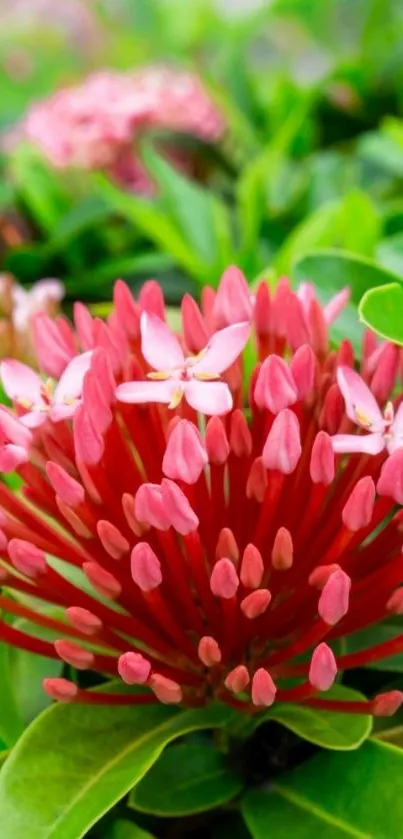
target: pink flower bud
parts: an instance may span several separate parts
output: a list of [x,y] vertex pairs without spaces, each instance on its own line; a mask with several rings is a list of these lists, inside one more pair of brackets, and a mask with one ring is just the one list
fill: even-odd
[[265,497],[268,484],[267,470],[263,462],[263,457],[258,457],[253,461],[248,478],[246,488],[246,494],[249,499],[253,499],[259,503],[262,503]]
[[313,483],[327,486],[331,484],[334,478],[335,472],[334,453],[330,437],[325,431],[319,431],[315,438],[312,449],[310,465],[310,475]]
[[161,485],[146,483],[139,487],[135,497],[134,514],[137,520],[141,523],[146,524],[159,530],[166,531],[172,526],[163,501]]
[[271,600],[271,593],[266,589],[259,589],[252,592],[241,601],[240,608],[247,619],[255,619],[264,613],[267,609]]
[[280,527],[277,531],[272,550],[271,557],[271,561],[274,568],[279,571],[285,571],[292,567],[293,561],[293,543],[291,533],[284,527]]
[[47,568],[46,560],[44,552],[29,542],[24,540],[14,538],[9,541],[8,546],[8,554],[15,568],[21,573],[30,578],[35,579],[42,575],[46,574]]
[[230,448],[237,457],[247,457],[250,455],[252,448],[252,440],[250,431],[244,414],[238,409],[233,411],[231,416],[230,435]]
[[308,580],[308,584],[319,590],[322,590],[330,576],[336,571],[341,570],[339,565],[335,563],[328,565],[324,565],[315,567],[309,576]]
[[294,380],[289,368],[283,359],[273,354],[268,356],[263,363],[261,367],[258,375],[254,392],[254,399],[258,407],[268,409],[271,413],[276,414],[293,404],[297,401],[298,395]]
[[396,615],[400,615],[403,614],[403,586],[396,589],[388,600],[386,606],[387,610],[391,612]]
[[136,518],[135,513],[135,499],[132,495],[128,493],[124,493],[122,497],[122,506],[123,510],[127,523],[132,531],[138,537],[142,535],[147,528],[147,525],[143,526]]
[[263,668],[259,668],[255,673],[252,680],[251,697],[254,705],[260,707],[270,707],[274,702],[277,689],[273,680],[268,671]]
[[161,485],[164,508],[171,524],[176,531],[182,535],[187,535],[196,530],[199,524],[199,520],[181,489],[172,481],[164,478]]
[[235,563],[239,558],[239,549],[233,533],[229,528],[223,528],[220,532],[216,548],[216,559],[220,559],[225,557],[234,561]]
[[126,283],[121,280],[117,280],[114,286],[113,297],[115,307],[115,311],[119,321],[120,326],[124,329],[129,339],[133,340],[138,338],[140,333],[140,308],[135,302],[132,294]]
[[237,323],[251,320],[253,308],[250,292],[247,283],[243,274],[236,266],[230,266],[224,273],[221,278],[217,291],[213,307],[213,316],[215,328],[218,329]]
[[398,690],[393,690],[391,691],[377,695],[372,701],[372,712],[374,716],[393,716],[403,703],[403,693]]
[[162,468],[165,475],[174,480],[181,480],[188,484],[196,483],[208,462],[207,452],[197,427],[191,422],[187,420],[180,420],[175,426],[170,434],[163,460]]
[[323,621],[330,626],[334,626],[347,614],[349,606],[349,597],[351,585],[351,580],[343,570],[333,571],[324,586],[319,599],[318,608],[318,612]]
[[389,343],[385,343],[379,355],[374,374],[371,381],[371,390],[377,400],[382,403],[388,399],[393,389],[398,370],[400,355],[400,350],[395,344]]
[[301,455],[301,447],[300,432],[298,420],[294,413],[290,409],[285,409],[275,417],[273,424],[266,440],[262,455],[264,464],[267,469],[277,470],[285,474],[290,474],[295,470]]
[[54,490],[64,503],[74,508],[83,503],[85,499],[85,491],[81,484],[69,475],[62,466],[49,460],[46,466],[46,472],[49,480]]
[[73,425],[75,454],[77,461],[89,465],[95,465],[99,463],[103,455],[104,449],[104,443],[102,437],[94,427],[87,411],[84,405],[80,405],[75,412],[73,419]]
[[138,653],[132,652],[128,652],[121,655],[118,660],[118,671],[120,676],[125,683],[130,685],[137,684],[143,684],[148,681],[151,671],[151,665],[148,660]]
[[181,687],[177,682],[158,674],[153,674],[150,679],[149,683],[151,688],[158,699],[164,704],[179,704],[182,700],[183,696]]
[[80,302],[76,302],[73,307],[74,323],[79,340],[80,346],[85,350],[92,350],[94,346],[93,325],[93,318],[87,307]]
[[320,691],[327,691],[334,683],[337,673],[337,664],[333,652],[327,644],[321,643],[314,650],[311,660],[309,672],[309,680],[312,685]]
[[264,566],[261,554],[259,550],[254,545],[250,543],[245,548],[242,560],[240,575],[242,584],[247,588],[257,589],[261,584],[264,571]]
[[115,560],[119,560],[130,550],[130,544],[117,527],[107,520],[99,520],[97,524],[97,532],[100,540],[106,552]]
[[221,418],[217,416],[213,416],[208,420],[206,428],[206,447],[210,464],[221,465],[227,461],[229,455],[230,449],[228,440],[223,422]]
[[83,387],[83,402],[93,426],[101,436],[103,435],[111,425],[113,419],[113,415],[104,394],[103,389],[101,389],[101,383],[93,373],[89,371],[84,378]]
[[78,688],[76,684],[63,678],[45,678],[42,683],[44,690],[50,698],[56,701],[67,704],[73,701],[77,695],[78,691]]
[[89,669],[93,666],[95,659],[93,652],[83,649],[78,645],[73,642],[62,639],[55,641],[54,645],[57,653],[61,659],[75,668],[81,670]]
[[376,489],[379,495],[389,497],[395,500],[398,504],[403,505],[403,448],[399,448],[383,463]]
[[[310,331],[308,327],[307,318],[301,301],[294,292],[287,295],[285,293],[281,303],[280,315],[282,320],[284,320],[286,337],[293,351],[296,351],[300,347],[310,342]],[[281,301],[276,299],[276,308]]]
[[270,333],[271,323],[272,307],[269,287],[266,281],[261,281],[257,287],[254,311],[253,312],[253,321],[257,335],[264,336]]
[[141,590],[145,592],[151,591],[159,586],[162,581],[162,573],[160,563],[155,553],[147,542],[140,542],[132,549],[131,560],[131,571],[134,582],[138,585]]
[[198,353],[207,346],[209,335],[204,318],[196,302],[189,294],[185,294],[182,300],[181,309],[183,328],[186,346],[190,353]]
[[207,667],[212,667],[221,662],[222,656],[218,643],[210,636],[205,636],[200,639],[198,647],[198,655],[202,663]]
[[60,377],[68,363],[74,356],[76,351],[61,333],[58,323],[47,315],[39,312],[33,319],[33,326],[35,349],[40,369],[57,380]]
[[290,369],[299,400],[304,400],[313,390],[316,365],[316,361],[314,353],[311,347],[307,344],[299,347],[290,362]]
[[365,527],[370,524],[372,517],[375,500],[375,494],[376,492],[374,482],[370,476],[366,476],[358,481],[351,493],[342,511],[342,521],[349,531],[355,532]]
[[71,624],[82,633],[90,636],[95,635],[102,630],[102,621],[95,615],[87,609],[80,607],[68,607],[66,610],[66,614]]
[[231,671],[228,674],[225,680],[225,686],[234,693],[242,693],[245,689],[249,683],[250,679],[249,674],[247,668],[243,665],[239,665]]
[[154,315],[158,316],[161,320],[165,320],[165,304],[162,289],[159,283],[154,280],[147,280],[140,289],[139,298],[138,297],[141,310]]
[[97,592],[109,599],[116,599],[120,596],[122,589],[121,585],[115,577],[104,569],[96,562],[91,561],[89,562],[84,562],[82,568],[87,578]]
[[239,585],[239,579],[233,563],[228,558],[222,558],[216,562],[211,574],[210,585],[212,593],[217,597],[225,599],[230,599],[235,596]]

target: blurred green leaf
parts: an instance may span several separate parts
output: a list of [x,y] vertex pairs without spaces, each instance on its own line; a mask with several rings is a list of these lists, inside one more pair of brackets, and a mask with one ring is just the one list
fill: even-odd
[[68,200],[62,189],[60,176],[50,170],[37,152],[24,144],[20,144],[13,151],[9,159],[10,174],[18,190],[19,194],[26,205],[35,222],[45,234],[52,234],[53,230],[68,208]]
[[[9,653],[11,679],[16,698],[17,704],[26,725],[30,722],[52,702],[43,689],[42,682],[45,677],[60,677],[63,667],[63,662],[51,659],[14,647],[8,647]],[[14,626],[20,630],[37,637],[49,637],[45,632],[41,632],[37,626],[24,619],[20,619],[14,622]]]
[[176,817],[189,815],[218,807],[234,798],[242,790],[243,784],[241,779],[231,770],[222,754],[211,744],[196,743],[192,744],[182,743],[167,748],[146,775],[132,791],[129,798],[129,806],[141,811],[163,817]]
[[403,232],[402,232],[380,241],[377,247],[376,256],[379,263],[385,268],[393,272],[403,279]]
[[38,717],[26,731],[0,773],[0,804],[2,831],[12,839],[74,839],[80,839],[93,824],[118,801],[143,777],[170,742],[191,731],[219,727],[226,724],[233,712],[225,705],[211,705],[205,709],[180,710],[157,703],[149,706],[134,705],[118,706],[74,705],[55,705]]
[[396,283],[391,283],[382,287],[370,289],[365,293],[359,306],[359,311],[360,319],[368,326],[384,338],[398,344],[403,344],[403,320],[402,316],[403,304],[403,285]]
[[153,839],[152,835],[148,832],[139,827],[129,820],[123,819],[119,819],[113,823],[104,836],[104,839]]
[[275,262],[276,268],[279,274],[290,272],[294,263],[300,258],[314,249],[336,244],[340,238],[341,226],[341,205],[339,201],[327,203],[320,207],[295,227],[282,246],[277,254]]
[[0,648],[0,738],[7,747],[13,746],[21,734],[24,728],[23,720],[18,706],[11,676],[11,671],[9,659],[9,648],[4,643],[0,643]]
[[293,279],[297,282],[309,280],[330,297],[346,286],[350,288],[352,301],[357,304],[367,289],[383,284],[390,283],[399,279],[396,275],[380,266],[375,262],[345,251],[328,249],[330,250],[320,250],[306,255],[295,261],[292,272]]
[[[376,625],[347,636],[344,639],[344,645],[343,654],[348,654],[353,653],[370,648],[378,644],[385,643],[402,635],[402,629],[401,625],[386,622],[376,624]],[[395,673],[403,673],[403,653],[384,658],[379,661],[371,662],[365,665],[367,668]]]
[[[264,721],[273,720],[282,724],[301,737],[325,749],[345,751],[357,749],[371,733],[372,723],[372,717],[364,715],[327,712],[301,705],[281,703],[276,703],[264,716]],[[326,694],[326,698],[347,701],[365,701],[365,697],[356,691],[342,685],[334,685]]]
[[323,753],[289,773],[271,782],[269,788],[252,790],[246,793],[242,805],[242,812],[253,839],[265,839],[269,836],[309,839],[316,835],[322,839],[389,839],[398,835],[403,817],[403,751],[377,741],[367,741],[359,750],[341,754],[334,752]]

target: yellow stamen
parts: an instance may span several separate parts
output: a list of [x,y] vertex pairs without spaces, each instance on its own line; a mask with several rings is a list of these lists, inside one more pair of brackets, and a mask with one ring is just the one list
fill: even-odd
[[171,400],[168,406],[169,409],[175,409],[180,403],[183,397],[184,392],[181,388],[177,388],[172,394]]
[[372,423],[370,419],[362,412],[357,408],[355,406],[354,408],[357,420],[364,428],[369,429],[372,427]]
[[147,374],[147,378],[151,379],[152,380],[162,381],[167,380],[171,377],[169,372],[159,371],[154,371],[156,372],[151,372]]
[[31,409],[33,405],[32,401],[22,397],[18,397],[17,400],[16,400],[21,407],[27,410]]
[[206,372],[197,372],[193,374],[194,378],[195,378],[201,381],[212,381],[216,380],[220,378],[217,374],[213,374]]
[[206,347],[200,351],[197,355],[192,355],[187,357],[186,362],[187,362],[191,365],[192,365],[198,362],[203,359],[207,351],[207,347]]

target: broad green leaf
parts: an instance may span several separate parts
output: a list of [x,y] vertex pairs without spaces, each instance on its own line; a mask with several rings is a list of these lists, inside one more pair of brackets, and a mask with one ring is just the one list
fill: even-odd
[[99,295],[100,290],[110,290],[110,286],[117,278],[129,279],[135,277],[145,278],[158,275],[173,268],[174,262],[170,256],[151,251],[128,256],[116,257],[103,260],[101,264],[90,270],[83,270],[79,278],[70,277],[65,281],[70,294],[78,294],[81,300],[87,296]]
[[16,695],[13,687],[9,657],[9,647],[0,642],[0,737],[2,742],[8,747],[13,746],[23,731],[24,725],[20,711],[18,707]]
[[144,159],[148,169],[157,184],[158,190],[157,204],[170,220],[174,222],[185,242],[191,246],[197,259],[202,262],[208,278],[218,282],[219,277],[214,277],[221,272],[231,260],[232,252],[230,221],[226,207],[212,193],[186,178],[148,146],[144,151]]
[[332,201],[320,207],[300,223],[296,227],[285,241],[277,255],[275,263],[279,274],[290,272],[293,265],[297,259],[314,249],[338,244],[341,233],[341,205],[339,201]]
[[167,748],[130,794],[129,805],[135,809],[162,817],[183,816],[215,808],[234,798],[242,789],[242,780],[231,770],[222,754],[213,745],[200,743],[190,744],[182,743]]
[[[327,749],[345,751],[357,749],[371,733],[372,723],[372,717],[365,715],[337,713],[316,710],[303,705],[276,703],[264,716],[264,721],[272,720],[282,724],[301,737],[317,745]],[[334,685],[326,694],[325,698],[330,699],[350,701],[365,701],[365,697],[356,691],[341,685]]]
[[[384,643],[402,634],[402,626],[397,624],[389,623],[382,623],[345,637],[343,654],[348,654],[367,649],[377,644]],[[366,665],[367,668],[395,673],[403,673],[403,652]]]
[[[38,655],[10,646],[8,650],[9,654],[11,677],[18,707],[25,723],[27,724],[49,705],[51,701],[43,689],[42,684],[44,677],[60,677],[63,667],[63,662]],[[15,627],[29,634],[42,638],[48,637],[47,633],[25,619],[21,619],[14,622]]]
[[264,839],[291,836],[295,839],[311,839],[315,836],[325,839],[391,839],[398,836],[403,818],[403,751],[382,743],[369,740],[357,751],[340,754],[333,752],[322,753],[293,771],[271,782],[269,788],[247,792],[242,803],[242,812],[253,839]]
[[155,202],[133,195],[127,195],[102,176],[98,176],[96,180],[100,194],[109,205],[113,211],[129,221],[152,241],[159,249],[173,257],[182,268],[199,281],[203,281],[204,273],[204,264],[196,255],[183,236],[178,230],[173,218],[169,218]]
[[380,132],[369,132],[361,137],[358,143],[357,152],[363,159],[377,165],[381,169],[383,169],[393,177],[403,178],[403,149],[396,143],[395,139]]
[[403,285],[396,283],[391,283],[382,287],[371,289],[365,293],[359,306],[359,311],[360,319],[372,329],[383,337],[398,344],[403,344],[403,319],[402,315],[403,297]]
[[115,822],[112,825],[108,830],[103,839],[153,839],[152,835],[148,832],[139,827],[131,821],[124,819],[120,819]]
[[91,195],[77,201],[74,205],[61,219],[52,232],[52,234],[46,246],[46,252],[48,255],[59,251],[68,246],[70,242],[89,229],[106,220],[110,214],[110,207],[96,195]]
[[89,828],[139,781],[158,758],[168,743],[193,730],[220,727],[229,721],[232,711],[223,705],[212,705],[206,709],[179,710],[158,704],[150,706],[99,706],[54,705],[34,721],[20,740],[0,774],[0,807],[3,835],[19,839],[74,839],[81,839]]
[[0,769],[4,764],[6,760],[10,754],[11,753],[11,749],[2,749],[4,750],[0,750]]
[[393,272],[403,279],[403,235],[400,231],[398,234],[389,237],[380,241],[376,251],[377,261],[385,268]]
[[355,189],[350,191],[344,200],[341,212],[342,240],[343,247],[347,250],[365,256],[372,257],[374,253],[376,244],[380,236],[381,228],[381,222],[380,215],[374,204],[366,193]]
[[321,302],[325,302],[344,287],[349,287],[351,292],[351,302],[332,325],[330,331],[331,338],[337,342],[348,336],[355,349],[359,351],[363,328],[359,321],[355,307],[367,289],[400,280],[398,277],[370,260],[347,252],[334,250],[323,250],[308,254],[295,262],[292,271],[292,277],[295,284],[308,280],[315,285]]
[[399,277],[370,260],[345,251],[328,249],[310,253],[296,260],[293,266],[292,275],[296,283],[306,280],[311,281],[329,297],[346,286],[350,288],[353,302],[358,304],[363,294],[370,288],[389,283],[399,281]]
[[20,144],[13,152],[10,157],[9,164],[12,177],[24,202],[28,208],[37,225],[47,234],[51,233],[68,207],[67,197],[61,189],[60,179],[48,169],[44,161],[38,153],[27,145]]

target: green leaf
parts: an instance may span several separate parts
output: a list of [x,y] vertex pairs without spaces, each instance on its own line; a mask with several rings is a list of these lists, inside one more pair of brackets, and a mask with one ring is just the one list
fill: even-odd
[[382,266],[398,275],[399,277],[403,278],[403,233],[400,232],[395,235],[386,238],[379,242],[376,252],[377,260]]
[[[364,742],[371,732],[372,724],[372,717],[365,715],[337,713],[316,710],[303,705],[276,703],[264,716],[264,721],[273,720],[282,724],[299,736],[317,745],[327,749],[345,751],[356,749]],[[341,685],[334,685],[326,694],[326,698],[339,700],[365,701],[365,697],[356,691]]]
[[148,832],[139,827],[129,820],[123,819],[119,819],[110,827],[104,838],[105,839],[153,839],[152,835]]
[[[343,653],[348,654],[367,649],[378,644],[387,642],[394,638],[402,635],[402,626],[397,624],[389,623],[382,623],[368,628],[345,637]],[[364,665],[371,669],[396,673],[403,673],[403,653],[401,653]]]
[[371,257],[374,253],[376,244],[380,236],[381,228],[381,220],[380,215],[373,202],[366,193],[355,189],[350,191],[344,200],[341,215],[343,246],[346,250],[365,256]]
[[270,788],[248,791],[242,801],[242,812],[253,839],[264,839],[291,836],[295,839],[311,839],[315,836],[325,839],[389,839],[398,836],[403,818],[403,751],[376,741],[367,741],[360,750],[344,754],[333,752],[323,753],[270,784]]
[[89,828],[139,781],[158,758],[168,743],[193,730],[220,727],[228,722],[233,712],[224,705],[212,705],[205,709],[179,710],[158,704],[149,706],[54,705],[34,721],[22,737],[0,774],[0,805],[2,832],[14,839],[69,839],[81,839]]
[[22,717],[18,707],[16,696],[13,688],[9,658],[9,647],[0,642],[0,694],[1,698],[0,703],[0,738],[7,747],[13,746],[18,739],[24,729],[24,725]]
[[205,811],[219,806],[234,798],[242,789],[242,781],[228,766],[224,757],[213,745],[200,743],[190,744],[183,743],[167,748],[158,760],[129,795],[129,806],[141,811],[163,817],[179,817]]
[[28,208],[37,225],[47,234],[51,233],[65,212],[68,205],[65,194],[61,190],[60,178],[49,170],[41,156],[34,150],[27,145],[21,144],[14,149],[9,161],[11,175],[25,204]]
[[399,344],[403,344],[403,320],[402,316],[403,296],[403,286],[396,283],[391,283],[382,287],[371,289],[365,293],[359,306],[359,311],[360,319],[368,326],[384,338]]
[[276,268],[279,274],[290,272],[293,264],[297,259],[313,249],[324,247],[337,244],[340,237],[341,223],[341,205],[339,201],[332,201],[321,206],[295,227],[282,246],[276,257]]
[[[48,706],[51,701],[43,689],[42,684],[44,677],[60,677],[63,667],[63,662],[51,659],[11,646],[8,648],[9,654],[12,684],[15,692],[17,704],[26,725]],[[38,627],[27,620],[21,619],[14,622],[16,628],[36,637],[48,637],[46,631],[40,631]]]
[[337,342],[348,336],[357,351],[362,337],[363,328],[358,319],[354,304],[358,304],[362,296],[369,288],[399,280],[398,277],[370,260],[347,252],[334,250],[321,250],[306,255],[296,261],[292,270],[292,278],[296,284],[307,280],[313,282],[318,292],[318,296],[321,302],[325,302],[344,287],[349,287],[351,291],[351,302],[331,327],[330,334],[333,340]]
[[56,253],[69,245],[69,243],[88,230],[102,222],[105,222],[110,214],[110,207],[96,195],[90,195],[76,202],[72,208],[64,215],[54,229],[46,245],[46,254],[48,255]]

